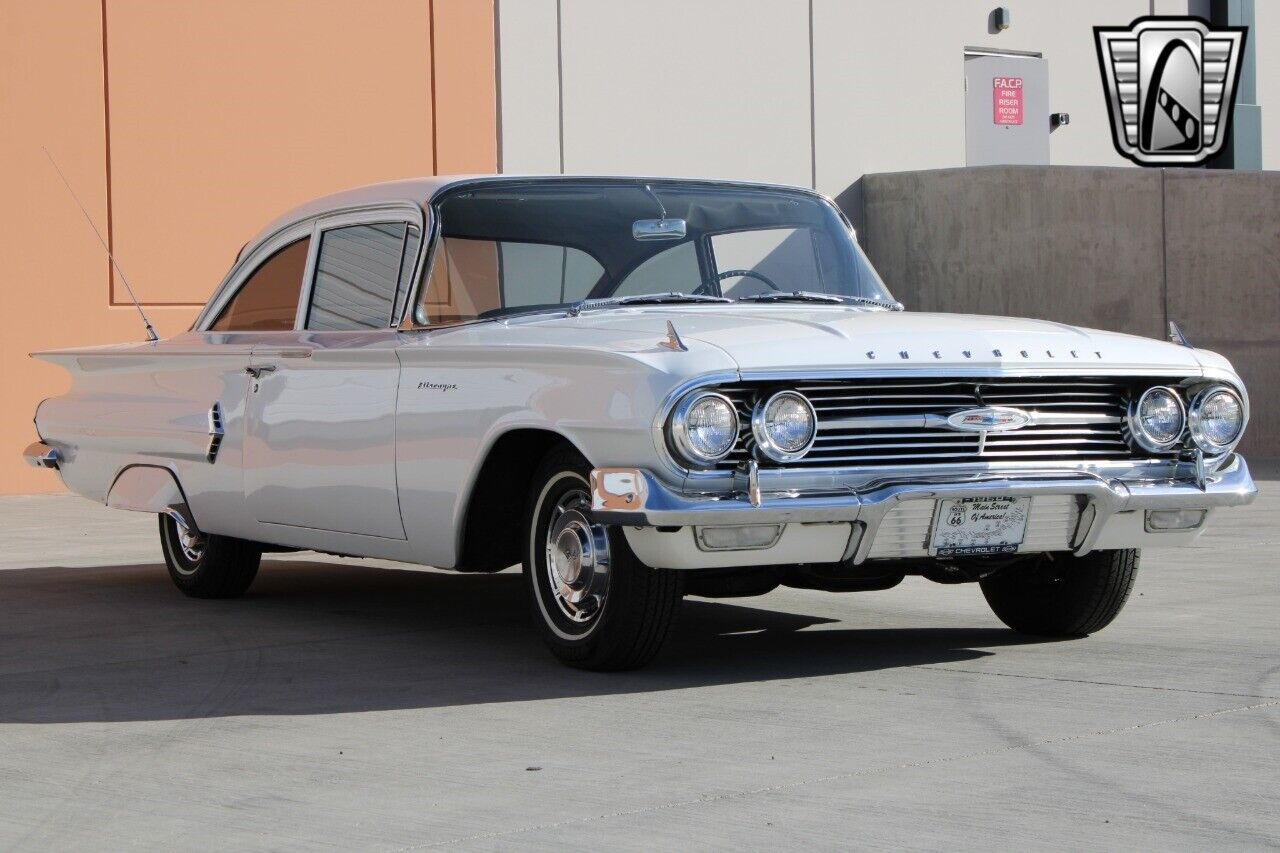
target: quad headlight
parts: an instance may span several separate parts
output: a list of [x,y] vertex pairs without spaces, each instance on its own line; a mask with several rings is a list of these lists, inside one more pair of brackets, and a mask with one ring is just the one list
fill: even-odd
[[1128,417],[1129,430],[1135,442],[1144,449],[1151,452],[1161,452],[1170,450],[1177,444],[1183,433],[1186,423],[1186,411],[1180,395],[1171,388],[1156,386],[1145,391],[1131,406]]
[[733,403],[724,395],[712,392],[696,392],[687,396],[678,403],[671,415],[669,432],[671,444],[685,462],[698,466],[709,465],[725,457],[732,449],[739,434],[739,420]]
[[1224,385],[1214,385],[1193,397],[1188,416],[1192,441],[1207,454],[1217,455],[1228,451],[1239,438],[1243,429],[1245,415],[1243,402],[1236,392]]
[[758,449],[766,457],[777,462],[787,462],[797,460],[805,455],[813,444],[816,434],[816,417],[813,407],[807,398],[795,391],[781,391],[759,402],[754,409],[752,419],[752,431]]

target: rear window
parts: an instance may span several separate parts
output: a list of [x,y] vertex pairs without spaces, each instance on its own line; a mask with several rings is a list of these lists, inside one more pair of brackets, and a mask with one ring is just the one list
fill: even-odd
[[209,329],[216,331],[287,331],[294,327],[309,248],[310,238],[304,237],[280,249],[260,265],[244,283]]

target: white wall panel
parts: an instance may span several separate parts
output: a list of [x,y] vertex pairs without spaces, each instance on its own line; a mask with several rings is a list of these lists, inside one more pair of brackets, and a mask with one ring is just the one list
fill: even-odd
[[[1142,15],[1200,12],[1205,0],[1076,0],[1070,3],[1012,0],[1012,27],[1002,33],[989,31],[990,0],[914,0],[898,3],[864,0],[698,0],[501,0],[499,7],[504,171],[559,171],[562,129],[566,172],[677,174],[801,183],[838,196],[865,173],[953,167],[965,165],[964,52],[966,47],[1041,52],[1048,62],[1050,111],[1070,113],[1072,122],[1049,137],[1052,165],[1132,165],[1114,151],[1091,27],[1126,24]],[[1264,108],[1263,166],[1280,167],[1280,126],[1266,107],[1280,115],[1280,2],[1258,0],[1257,5],[1258,97]],[[813,75],[810,79],[810,9],[811,5]]]
[[808,0],[562,0],[562,28],[565,166],[566,172],[625,172],[753,179],[811,185],[811,171]]
[[1258,102],[1262,108],[1262,168],[1269,170],[1280,170],[1280,3],[1275,0],[1255,0],[1255,26],[1247,38],[1255,40],[1257,63],[1256,77]]
[[500,0],[497,6],[498,26],[498,91],[500,115],[500,170],[509,173],[559,173],[560,165],[557,22],[557,0]]

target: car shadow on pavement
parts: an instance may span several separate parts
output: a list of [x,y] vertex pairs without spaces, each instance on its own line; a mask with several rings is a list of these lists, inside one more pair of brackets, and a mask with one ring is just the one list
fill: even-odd
[[1033,642],[1012,632],[989,628],[840,628],[834,619],[768,610],[768,598],[727,601],[686,600],[677,628],[663,655],[646,669],[629,673],[593,674],[563,667],[550,657],[531,627],[520,576],[512,571],[493,576],[401,571],[346,564],[266,561],[249,595],[233,601],[199,601],[180,596],[158,565],[24,569],[0,572],[0,724],[181,719],[245,715],[326,714],[643,692],[961,662],[991,654],[976,648]]

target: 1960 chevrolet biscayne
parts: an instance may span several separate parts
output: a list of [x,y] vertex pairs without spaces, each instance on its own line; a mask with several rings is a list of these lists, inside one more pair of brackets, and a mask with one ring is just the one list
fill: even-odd
[[287,213],[247,244],[191,329],[165,341],[39,353],[72,373],[72,391],[39,405],[29,462],[58,470],[67,488],[110,506],[158,514],[163,555],[174,583],[189,596],[234,597],[250,587],[263,552],[303,548],[488,573],[522,563],[533,617],[551,651],[573,666],[620,670],[650,661],[667,635],[683,595],[757,595],[781,585],[835,591],[886,589],[912,574],[943,583],[978,582],[999,619],[1020,632],[1071,637],[1100,630],[1118,614],[1132,587],[1142,545],[1189,545],[1217,507],[1248,503],[1256,493],[1244,460],[1234,453],[1249,414],[1245,389],[1225,358],[1185,345],[1030,320],[902,312],[860,250],[848,221],[828,199],[804,189],[719,182],[653,179],[490,177],[388,182],[324,198]]

